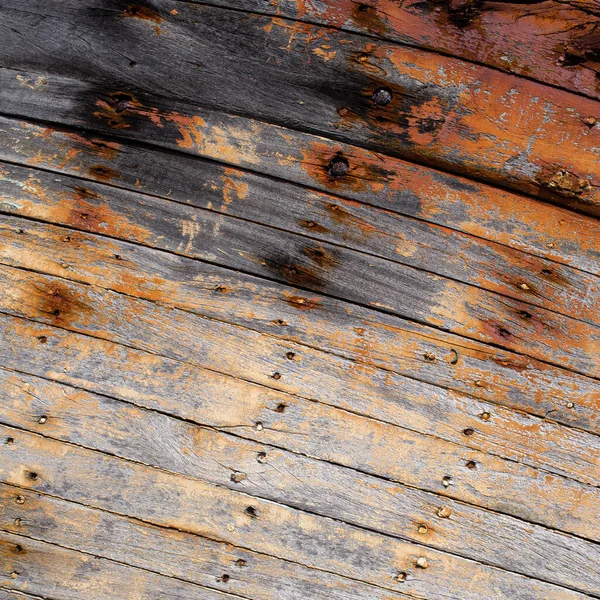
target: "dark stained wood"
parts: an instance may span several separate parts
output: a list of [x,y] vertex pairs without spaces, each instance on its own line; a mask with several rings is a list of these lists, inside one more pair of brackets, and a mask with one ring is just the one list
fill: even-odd
[[[600,327],[542,309],[423,271],[337,245],[306,238],[301,235],[208,211],[199,211],[192,207],[93,183],[82,187],[77,180],[61,180],[40,174],[28,189],[28,172],[15,181],[18,197],[10,190],[11,176],[9,172],[2,189],[9,187],[5,211],[42,220],[57,221],[82,229],[124,239],[203,260],[375,308],[471,338],[503,347],[552,364],[563,364],[577,372],[594,376],[600,372],[600,356],[591,349],[600,345]],[[262,187],[249,192],[252,181],[245,184],[248,196],[256,194],[263,198],[269,193]],[[585,289],[592,299],[598,296],[594,282]],[[591,321],[597,321],[597,306],[590,306]],[[355,273],[361,273],[360,282],[355,279]],[[142,226],[137,215],[144,215]],[[26,198],[21,200],[24,187]]]
[[[5,224],[0,226],[7,245],[1,261],[7,264],[60,276],[191,311],[226,321],[230,320],[285,338],[289,336],[296,341],[305,341],[367,364],[381,365],[412,377],[417,374],[426,381],[454,387],[487,400],[530,411],[543,417],[550,415],[566,423],[582,423],[586,429],[597,432],[598,383],[517,355],[499,351],[453,336],[441,336],[432,329],[419,327],[394,319],[383,320],[348,305],[333,303],[328,299],[266,284],[258,285],[257,279],[240,280],[240,276],[225,273],[208,265],[124,243],[20,219],[5,218]],[[82,321],[78,303],[69,301],[70,290],[56,298],[51,289],[41,293],[40,305],[53,322],[71,327]],[[12,306],[20,310],[31,310],[28,298],[39,298],[39,293],[29,287]],[[271,374],[281,366],[286,349],[269,357],[265,372]],[[286,381],[269,378],[271,385],[284,385]],[[339,335],[339,326],[347,329],[343,336]],[[31,314],[40,314],[34,303]],[[346,323],[349,314],[354,317]],[[50,306],[45,305],[50,296]]]
[[[167,120],[158,127],[151,121],[139,120],[134,130],[127,129],[127,137],[179,151],[176,155],[153,152],[147,148],[62,130],[54,126],[39,126],[29,122],[0,118],[0,130],[9,143],[0,149],[0,156],[8,160],[92,178],[139,190],[148,189],[158,194],[188,199],[195,185],[201,185],[195,173],[196,162],[180,153],[189,153],[228,163],[316,188],[466,233],[596,274],[600,273],[599,222],[550,205],[541,207],[539,202],[462,178],[434,171],[353,146],[298,132],[291,134],[279,127],[209,110],[176,105],[177,110],[185,111],[177,126]],[[56,81],[53,77],[34,78],[17,73],[18,87],[18,110],[35,113],[35,109],[49,111],[57,99],[53,83],[73,90],[73,81]],[[327,174],[327,167],[339,151],[349,159],[349,177],[334,179]],[[76,114],[80,106],[67,101],[61,113],[51,114],[51,118],[72,124],[82,124]],[[0,70],[5,92],[14,86],[15,73]],[[100,121],[94,127],[105,132],[115,132]],[[73,97],[82,97],[84,88],[80,86],[71,92]]]
[[[195,160],[184,161],[178,156],[146,151],[144,155],[137,149],[124,149],[136,161],[135,165],[111,159],[112,170],[106,170],[93,163],[84,164],[81,168],[114,185],[121,185],[136,193],[157,196],[328,242],[420,269],[478,287],[593,324],[600,324],[600,311],[595,300],[600,294],[600,278],[535,257],[415,219],[410,219],[328,194],[315,192],[232,168]],[[148,201],[126,195],[127,213],[120,209],[120,191],[51,174],[0,163],[2,201],[4,210],[56,223],[127,237],[125,224],[138,219],[137,204]],[[58,170],[80,175],[72,168],[66,167],[62,152],[73,155],[78,152],[77,147],[62,148]],[[177,207],[159,203],[161,209],[156,211],[164,220],[177,212]],[[190,209],[188,221],[197,220],[198,233],[203,231],[202,214]],[[152,167],[146,177],[141,177],[139,165],[142,161]],[[219,229],[213,244],[217,247],[225,243]],[[39,163],[39,154],[35,153],[28,162]],[[101,223],[97,223],[100,210],[106,210]],[[153,226],[162,232],[164,227],[157,223]],[[251,233],[252,225],[244,224]]]
[[597,53],[599,40],[597,30],[600,20],[600,12],[596,3],[590,0],[530,2],[457,1],[427,2],[416,0],[397,2],[390,0],[277,0],[273,3],[259,0],[210,0],[212,4],[275,15],[371,35],[452,55],[563,88],[599,99],[597,75],[600,69]]
[[[160,24],[128,13],[121,0],[113,0],[94,10],[94,0],[63,2],[58,7],[41,0],[29,0],[18,9],[2,8],[7,30],[2,59],[4,67],[47,75],[49,62],[53,73],[81,81],[94,109],[86,109],[78,96],[76,109],[84,127],[92,127],[100,120],[119,133],[135,128],[138,121],[150,119],[158,128],[165,121],[180,125],[182,114],[155,103],[158,98],[176,98],[327,136],[501,184],[599,215],[598,146],[600,131],[586,122],[597,117],[596,101],[470,63],[416,49],[380,42],[345,32],[197,4],[165,0],[153,1],[152,10],[161,20]],[[386,106],[373,105],[372,94],[381,85],[389,86],[395,98]],[[69,35],[69,22],[78,22],[78,36]],[[39,30],[46,18],[55,20],[54,28]],[[23,114],[22,109],[3,104],[2,111]],[[50,119],[43,109],[36,111],[36,118]],[[69,83],[59,91],[68,99]],[[195,143],[189,133],[185,144]],[[184,58],[179,55],[185,44]]]

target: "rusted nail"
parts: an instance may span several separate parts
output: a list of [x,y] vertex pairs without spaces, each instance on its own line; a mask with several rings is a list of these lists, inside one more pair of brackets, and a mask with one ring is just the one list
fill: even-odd
[[16,503],[21,505],[25,503],[25,497],[21,495],[18,495],[16,498]]
[[295,356],[295,353],[290,351],[286,353],[286,358],[290,360],[293,360]]
[[329,175],[334,178],[339,178],[343,177],[347,174],[349,169],[349,165],[348,161],[344,158],[340,156],[335,156],[332,160],[329,166],[328,171]]
[[18,543],[15,547],[15,552],[19,553],[22,552],[23,552],[23,547],[19,544]]
[[383,106],[387,105],[391,102],[392,98],[392,93],[390,89],[386,87],[378,87],[373,93],[372,98],[373,102],[377,105]]
[[223,574],[220,579],[223,583],[227,583],[229,581],[230,577],[228,574]]
[[454,482],[452,477],[448,475],[442,478],[442,483],[444,487],[448,487],[452,485],[453,485]]
[[429,362],[435,362],[436,358],[434,354],[430,352],[426,352],[424,355],[424,359]]
[[401,572],[397,574],[395,578],[396,581],[402,583],[406,581],[408,577],[408,574],[405,572]]
[[491,414],[488,412],[484,412],[479,415],[479,417],[484,421],[489,421],[491,417]]
[[257,453],[257,461],[260,463],[266,463],[267,461],[267,456],[266,452],[262,452],[262,451]]
[[443,518],[449,518],[451,515],[451,510],[447,507],[440,507],[437,512],[438,517]]
[[466,467],[469,469],[473,470],[477,468],[477,464],[475,461],[471,460],[470,460],[466,463]]
[[283,413],[287,407],[284,403],[279,403],[281,404],[278,404],[275,410],[275,412],[279,413]]
[[281,374],[279,372],[275,372],[272,376],[272,378],[276,380],[280,380],[281,378]]
[[237,567],[243,567],[247,565],[247,561],[243,559],[237,559],[235,563]]
[[455,365],[458,363],[459,359],[459,355],[458,351],[452,348],[451,351],[452,352],[454,353],[454,357],[450,362],[451,365]]
[[473,435],[474,434],[474,430],[471,428],[465,428],[462,433],[466,436],[469,437]]
[[258,518],[258,512],[255,507],[251,506],[248,506],[245,510],[245,514],[252,518]]
[[420,534],[424,534],[428,533],[429,529],[428,528],[425,524],[421,524],[418,528],[418,533]]
[[429,567],[429,563],[425,557],[418,557],[415,564],[418,568],[425,569]]
[[240,483],[244,480],[247,479],[247,475],[245,473],[235,471],[237,472],[232,473],[230,477],[230,480],[235,483]]
[[46,343],[48,338],[47,337],[42,335],[37,338],[40,343],[44,344]]
[[41,424],[45,424],[47,421],[47,417],[44,415],[38,419],[38,423]]
[[307,228],[314,228],[316,225],[316,223],[312,221],[306,221],[305,224]]

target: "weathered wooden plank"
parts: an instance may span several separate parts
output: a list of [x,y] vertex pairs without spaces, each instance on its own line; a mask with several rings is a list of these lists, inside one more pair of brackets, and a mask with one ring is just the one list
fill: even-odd
[[[176,156],[153,152],[145,147],[136,147],[5,118],[0,118],[0,130],[7,140],[0,153],[4,159],[114,182],[130,188],[157,190],[158,194],[189,199],[194,185],[201,185],[195,173],[198,164],[181,153],[191,153],[263,172],[431,222],[597,274],[600,267],[600,226],[597,221],[554,206],[543,206],[537,201],[358,148],[297,132],[292,135],[279,127],[203,109],[192,114],[181,105],[178,110],[187,110],[185,121],[194,125],[194,133],[165,121],[160,129],[151,121],[138,121],[135,130],[126,131],[130,137],[180,151]],[[40,86],[29,76],[17,74],[23,87],[12,91],[19,94],[19,109],[28,105],[40,95],[38,101],[57,102],[53,79]],[[339,151],[347,157],[350,164],[349,177],[333,178],[327,175],[328,164]],[[52,117],[77,125],[76,106],[71,106]],[[0,70],[0,79],[6,79],[4,93],[15,84],[15,73]],[[84,95],[84,89],[70,92],[78,96]],[[100,123],[95,128],[110,131]],[[195,143],[183,143],[182,136]],[[35,116],[36,109],[26,110]]]
[[214,4],[280,16],[371,35],[448,54],[593,97],[598,99],[597,74],[599,70],[595,32],[598,26],[600,13],[596,4],[588,0],[577,1],[515,2],[506,3],[494,1],[425,3],[415,0],[396,2],[389,0],[366,0],[362,3],[351,0],[281,0],[266,3],[259,0],[210,0]]
[[[598,401],[600,390],[596,382],[518,355],[500,351],[456,337],[378,314],[376,318],[361,309],[323,297],[307,295],[253,278],[247,278],[195,261],[129,244],[6,216],[0,224],[5,244],[1,249],[1,262],[32,270],[41,271],[189,310],[224,321],[233,320],[237,323],[281,336],[280,330],[293,339],[339,353],[352,359],[394,369],[413,378],[417,376],[433,383],[457,387],[471,394],[496,403],[500,402],[544,416],[548,413],[567,423],[581,424],[592,431],[598,431]],[[56,303],[46,313],[60,312],[52,322],[69,327],[86,322],[76,303],[48,294]],[[285,336],[279,351],[271,354],[261,371],[266,374],[291,365],[282,358],[287,353]],[[153,323],[148,329],[138,330],[123,340],[129,344],[145,331],[154,331]],[[28,307],[28,294],[39,297],[33,288],[16,303]],[[264,377],[271,386],[288,385],[288,381]]]
[[[409,540],[526,575],[594,594],[600,589],[599,547],[579,539],[423,492],[257,443],[248,442],[163,415],[140,410],[120,402],[30,376],[0,370],[0,383],[7,396],[2,409],[2,423],[29,429],[52,437],[228,487],[256,496]],[[44,540],[80,548],[62,537],[46,537],[47,521],[63,535],[72,533],[53,518],[49,518],[36,503],[15,508],[28,526],[22,533],[38,537],[37,528],[43,529]],[[101,553],[94,544],[107,545],[104,536],[90,541],[78,531],[72,534],[94,553]],[[18,515],[10,512],[1,527],[6,529]],[[216,569],[223,572],[236,558],[230,557]],[[87,523],[88,519],[72,514],[74,523]],[[145,544],[131,541],[126,545],[143,549]],[[30,518],[31,509],[45,519]],[[130,539],[129,535],[118,533],[118,539]],[[210,581],[192,579],[210,587]],[[233,592],[248,595],[244,590],[235,588]],[[174,574],[189,579],[187,572]],[[191,561],[193,573],[198,567]]]
[[[0,496],[3,501],[0,516],[0,527],[5,531],[91,554],[239,596],[264,600],[289,600],[306,597],[324,600],[331,598],[338,600],[380,598],[388,600],[409,598],[404,595],[324,572],[310,569],[296,563],[285,561],[206,538],[171,529],[156,526],[140,521],[6,485],[0,485]],[[15,493],[25,498],[21,505],[14,501]],[[25,553],[28,549],[28,538],[20,542]]]
[[[447,599],[493,598],[498,589],[510,597],[535,599],[548,597],[584,599],[582,594],[412,544],[247,496],[243,494],[90,451],[49,440],[11,428],[0,427],[0,435],[13,437],[13,443],[0,445],[3,458],[0,470],[3,481],[100,508],[109,501],[113,512],[131,516],[132,509],[140,519],[211,537],[244,547],[364,581],[386,588],[426,598],[443,588]],[[404,580],[398,573],[410,572],[413,576]],[[37,477],[30,477],[33,468]]]
[[[498,456],[520,461],[556,474],[600,486],[600,438],[523,415],[408,379],[365,367],[357,369],[353,363],[307,347],[287,344],[275,339],[210,320],[202,319],[99,290],[67,283],[63,280],[0,267],[0,311],[114,341],[157,354],[209,368],[375,418]],[[240,347],[250,349],[243,361],[238,356]],[[133,322],[124,315],[135,315],[137,322]],[[181,332],[173,339],[173,331]]]
[[[2,211],[43,220],[64,222],[79,229],[127,240],[214,263],[385,311],[474,339],[493,344],[557,365],[566,366],[577,372],[598,377],[600,373],[600,356],[594,350],[600,346],[600,327],[471,286],[381,258],[329,243],[193,207],[94,183],[81,187],[78,179],[63,179],[50,188],[52,174],[45,179],[40,173],[36,181],[24,178],[13,187],[18,195],[10,192]],[[0,184],[3,189],[12,187],[9,174]],[[592,302],[591,317],[597,321],[597,302]],[[22,186],[34,186],[34,192],[23,195]],[[592,287],[589,291],[593,301],[600,296]]]
[[0,558],[5,565],[0,581],[0,585],[14,590],[30,592],[43,597],[53,597],[65,600],[97,599],[132,600],[161,597],[177,600],[232,600],[237,597],[222,593],[143,570],[134,568],[101,558],[5,532],[0,532]]
[[[597,300],[600,296],[600,278],[588,274],[444,228],[338,198],[332,195],[309,191],[243,171],[196,160],[180,161],[181,157],[144,150],[145,154],[135,153],[136,165],[146,162],[153,177],[140,179],[139,167],[124,172],[125,165],[118,164],[112,182],[134,191],[161,197],[350,248],[456,280],[584,321],[599,324],[600,316]],[[83,224],[83,228],[108,233],[120,233],[124,222],[143,221],[135,209],[136,204],[126,199],[128,211],[124,219],[118,200],[120,192],[103,185],[88,184],[80,179],[59,178],[52,174],[0,163],[1,208],[6,211],[81,228],[83,215],[91,225]],[[100,228],[93,212],[107,210]],[[94,197],[95,203],[91,207],[83,190]],[[76,171],[59,165],[58,169],[79,175]],[[160,211],[163,220],[169,213],[169,206]],[[118,220],[118,228],[110,227],[112,218]],[[130,184],[120,182],[124,176]],[[86,169],[93,169],[93,164],[87,164]],[[195,212],[190,209],[191,221]]]
[[[505,185],[600,215],[600,172],[598,168],[600,129],[588,126],[587,119],[596,118],[598,102],[454,58],[373,40],[350,33],[214,7],[167,0],[153,0],[150,10],[160,13],[160,26],[126,10],[118,0],[95,7],[93,0],[50,4],[41,0],[29,0],[15,9],[3,6],[3,18],[7,26],[2,61],[7,68],[48,71],[61,75],[76,75],[96,86],[97,107],[93,113],[81,114],[89,125],[102,118],[117,131],[135,127],[136,120],[150,118],[161,125],[161,116],[139,108],[137,90],[151,90],[158,95],[182,99],[325,135]],[[392,101],[384,106],[373,104],[373,91],[384,85],[392,91]],[[77,22],[77,36],[70,35],[72,22]],[[45,25],[47,18],[54,21],[50,31]],[[556,148],[561,147],[561,158],[556,157]],[[181,115],[170,113],[175,122]],[[36,117],[47,118],[42,110]]]
[[[287,395],[284,399],[272,390],[248,388],[248,384],[191,365],[31,322],[3,317],[0,322],[7,347],[2,352],[1,358],[5,367],[71,384],[175,415],[195,422],[234,430],[239,435],[347,466],[436,493],[594,540],[600,537],[594,516],[600,492],[598,488],[434,437],[424,435],[386,422],[370,419],[323,404]],[[231,395],[236,399],[224,404],[214,405],[214,397],[227,398]],[[372,442],[365,448],[362,441],[366,439]],[[245,391],[235,392],[240,384]]]
[[[4,588],[0,588],[0,600],[24,600],[36,598],[42,598],[39,596],[35,596],[28,594],[15,590],[9,590]],[[45,596],[46,599],[51,600],[57,600],[56,598],[52,598],[49,596]]]

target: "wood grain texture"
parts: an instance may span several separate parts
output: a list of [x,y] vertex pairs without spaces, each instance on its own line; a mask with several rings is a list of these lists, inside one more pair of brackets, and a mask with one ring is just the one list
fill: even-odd
[[[114,341],[133,347],[214,370],[375,418],[498,456],[517,461],[593,485],[600,485],[600,442],[598,437],[533,418],[412,380],[364,367],[357,369],[354,363],[324,353],[211,320],[202,319],[117,295],[67,283],[62,280],[0,267],[0,289],[10,291],[0,293],[0,311]],[[250,348],[242,361],[239,356],[239,348]],[[179,332],[176,338],[171,338],[174,331]]]
[[[13,182],[9,173],[1,182],[3,190],[9,188],[3,211],[42,220],[57,221],[85,230],[127,240],[217,264],[381,310],[483,342],[494,344],[557,365],[564,365],[577,372],[597,377],[600,373],[600,356],[593,350],[600,345],[600,327],[452,280],[355,250],[281,230],[145,195],[92,183],[82,188],[75,179],[63,180],[39,174],[34,182],[25,175]],[[591,282],[585,292],[590,294],[590,311],[595,321],[597,313],[595,282]],[[264,197],[266,189],[258,187],[252,192]]]
[[[37,539],[99,556],[238,596],[262,600],[309,598],[342,600],[375,598],[405,600],[408,596],[364,584],[358,581],[307,568],[299,564],[274,558],[218,541],[164,527],[159,527],[140,521],[3,484],[0,493],[6,503],[1,523],[4,531]],[[25,500],[23,504],[15,504],[15,494],[21,494]],[[26,552],[28,540],[21,541]]]
[[[79,448],[44,439],[35,435],[1,426],[0,435],[14,437],[9,450],[5,453],[6,443],[0,448],[7,457],[0,467],[3,480],[13,485],[36,489],[69,500],[73,499],[100,509],[109,498],[113,511],[128,515],[133,501],[140,519],[207,536],[321,569],[376,584],[380,587],[426,598],[433,593],[438,597],[466,600],[477,597],[493,598],[499,589],[511,598],[585,598],[582,594],[467,561],[420,546],[385,537],[254,498],[235,492]],[[463,585],[451,590],[447,580],[453,575],[462,581]],[[398,571],[409,572],[414,576],[398,582]],[[427,568],[414,568],[419,557],[427,560]],[[30,474],[35,467],[38,477],[32,483]],[[65,464],[69,465],[70,474],[65,473]]]
[[[200,423],[233,430],[241,435],[367,472],[473,504],[594,540],[600,537],[593,518],[599,490],[581,483],[420,433],[388,423],[367,418],[323,404],[288,396],[283,399],[274,392],[260,388],[252,390],[242,383],[246,392],[235,392],[238,382],[191,365],[25,321],[5,317],[0,321],[7,348],[1,355],[3,365],[112,396]],[[213,403],[215,398],[228,397],[230,393],[235,398],[226,409]],[[196,400],[201,390],[205,399],[200,405]],[[371,440],[363,451],[363,439]],[[281,403],[286,407],[283,412],[276,409]]]
[[[233,321],[283,338],[281,344],[287,344],[286,336],[367,363],[398,371],[412,378],[418,375],[426,381],[457,388],[487,401],[500,402],[545,417],[549,415],[566,423],[577,424],[597,432],[599,383],[516,355],[479,345],[451,336],[442,337],[433,330],[392,319],[382,320],[349,305],[337,304],[326,298],[298,293],[291,288],[282,288],[251,278],[240,280],[240,274],[227,274],[209,265],[121,242],[5,216],[0,225],[6,244],[2,249],[1,262],[30,270],[35,270],[181,308],[224,321]],[[54,322],[68,326],[80,320],[77,302],[73,307],[68,299],[55,298],[47,313],[60,312]],[[286,351],[282,348],[275,363],[271,357],[264,371],[273,375]],[[30,291],[15,303],[26,307]],[[281,381],[269,377],[270,385],[281,385]],[[134,340],[142,330],[136,330]]]
[[[139,409],[124,403],[28,375],[0,371],[0,380],[8,395],[2,421],[7,424],[36,431],[41,434],[207,481],[290,506],[435,548],[540,579],[593,594],[600,589],[600,582],[595,567],[599,561],[598,546],[579,539],[433,495],[273,447],[247,441]],[[35,537],[38,524],[46,531],[42,519],[33,519],[19,507],[28,527],[22,532]],[[75,533],[83,547],[91,543],[84,534]],[[130,543],[135,548],[151,546],[154,542],[150,540],[146,544]],[[102,539],[92,543],[94,553],[98,553]],[[64,545],[64,538],[42,538]],[[69,531],[51,519],[52,528]],[[85,523],[89,521],[74,514],[71,519]],[[15,518],[14,511],[8,515],[6,524]],[[284,435],[277,442],[287,446]],[[441,508],[448,512],[446,517],[440,517]]]
[[0,557],[9,574],[2,573],[0,585],[18,591],[22,590],[45,597],[52,597],[62,600],[78,600],[85,597],[101,600],[108,599],[136,600],[140,598],[165,597],[181,600],[196,600],[200,597],[207,600],[230,600],[236,597],[139,569],[133,568],[92,555],[78,552],[4,532],[0,532]]
[[597,74],[600,69],[597,54],[597,30],[600,14],[597,4],[589,0],[576,1],[516,2],[507,3],[482,1],[458,3],[454,2],[427,3],[416,0],[397,2],[390,0],[279,0],[264,3],[259,0],[210,0],[212,4],[275,15],[366,34],[451,55],[566,89],[598,99],[599,95]]
[[[158,96],[179,98],[306,131],[322,133],[345,142],[356,142],[381,152],[404,157],[490,181],[600,214],[597,165],[599,130],[584,121],[597,113],[597,102],[553,88],[540,89],[539,84],[473,64],[416,49],[372,41],[361,36],[306,24],[301,26],[278,18],[253,15],[213,7],[166,0],[152,1],[150,9],[162,19],[160,24],[129,15],[122,0],[114,0],[97,8],[95,1],[50,4],[41,0],[30,0],[16,9],[2,8],[8,34],[0,56],[5,67],[46,72],[45,65],[51,61],[53,74],[76,75],[96,86],[96,110],[86,115],[87,124],[103,118],[114,130],[130,129],[140,117],[161,124],[160,116],[140,107],[136,90],[150,90]],[[372,91],[383,84],[391,88],[394,98],[388,106],[373,106]],[[55,26],[42,35],[40,18],[54,20]],[[115,98],[126,99],[126,109],[115,114]],[[78,36],[69,35],[68,22],[78,22]],[[185,59],[180,56],[181,46],[186,45]],[[556,146],[562,148],[561,158],[556,158]]]
[[[76,157],[78,148],[71,145],[56,153],[55,169],[77,176],[80,170],[135,192],[164,198],[306,236],[420,269],[594,324],[600,323],[600,312],[596,300],[600,295],[600,279],[595,276],[470,236],[334,196],[307,190],[240,170],[169,154],[122,147],[115,151],[135,159],[135,164],[111,158],[111,170],[100,168],[95,161],[74,169],[65,164],[63,152]],[[87,184],[80,179],[59,178],[51,174],[0,163],[0,181],[3,203],[0,208],[44,220],[111,233],[108,219],[131,223],[135,219],[141,220],[131,201],[126,220],[119,211],[119,192],[102,185]],[[108,210],[100,229],[81,221],[94,221],[84,190],[95,197]],[[29,163],[40,164],[39,152],[33,148]],[[147,174],[140,173],[140,164],[147,164]],[[111,210],[113,195],[117,205],[116,211]]]
[[[597,274],[600,262],[600,227],[597,221],[569,211],[455,176],[428,169],[353,146],[259,122],[210,110],[163,102],[163,108],[146,108],[160,117],[160,126],[148,119],[137,119],[134,128],[127,128],[127,137],[178,151],[176,156],[159,155],[146,148],[59,129],[0,117],[0,130],[9,142],[0,151],[3,158],[37,167],[56,169],[140,189],[166,189],[172,194],[182,194],[188,199],[190,194],[182,189],[187,179],[194,183],[196,162],[181,155],[193,154],[251,169],[427,221]],[[41,77],[0,69],[3,101],[12,110],[33,116],[43,111],[47,118],[73,125],[85,125],[85,119],[78,114],[94,111],[95,99],[84,84],[51,76]],[[349,160],[349,177],[333,178],[327,174],[330,162],[339,152]],[[161,116],[166,108],[180,110],[180,118],[173,122]],[[116,133],[103,121],[98,120],[92,127],[105,133]],[[182,170],[186,178],[177,177]]]

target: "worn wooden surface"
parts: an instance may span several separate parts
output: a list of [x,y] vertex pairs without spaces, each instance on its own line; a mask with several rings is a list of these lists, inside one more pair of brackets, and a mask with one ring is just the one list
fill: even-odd
[[150,0],[144,3],[117,0],[23,0],[0,8],[0,600],[148,600],[156,598],[223,600],[581,600],[600,597],[600,225],[598,8],[590,2],[498,3],[483,1],[297,0]]

